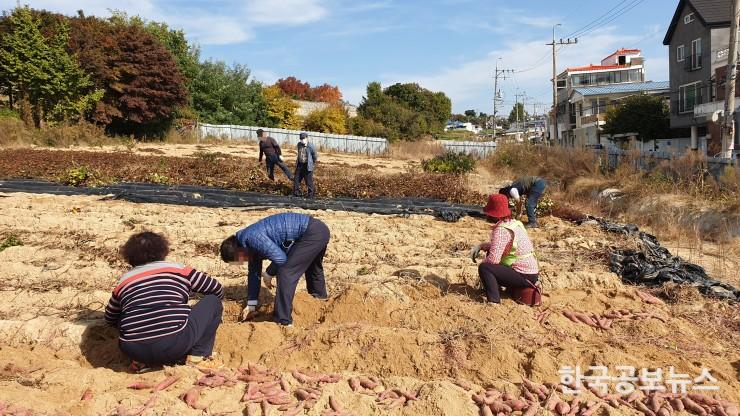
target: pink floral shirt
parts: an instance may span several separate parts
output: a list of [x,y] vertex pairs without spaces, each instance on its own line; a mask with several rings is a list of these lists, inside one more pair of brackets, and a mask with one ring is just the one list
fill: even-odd
[[[493,264],[500,264],[501,260],[511,249],[514,240],[514,236],[510,230],[500,226],[504,222],[499,222],[494,227],[492,232],[490,241],[491,247],[484,261]],[[534,253],[533,244],[526,231],[523,227],[515,227],[516,238],[518,243],[516,255],[520,257],[528,253]],[[517,260],[511,267],[516,271],[523,274],[535,274],[539,273],[539,269],[537,261],[534,254]]]

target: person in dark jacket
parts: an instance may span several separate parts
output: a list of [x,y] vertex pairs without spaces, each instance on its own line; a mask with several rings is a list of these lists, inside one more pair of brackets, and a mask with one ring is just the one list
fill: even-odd
[[257,134],[259,141],[259,155],[258,159],[261,163],[263,154],[264,154],[265,158],[268,177],[274,181],[274,168],[276,164],[285,174],[292,182],[293,177],[285,163],[282,161],[281,150],[280,146],[274,138],[267,136],[266,137],[263,129],[258,129]]
[[301,196],[301,183],[305,177],[307,188],[307,197],[312,198],[315,196],[315,189],[313,179],[313,173],[315,164],[318,160],[317,153],[313,145],[308,142],[308,137],[307,133],[300,133],[300,139],[297,145],[297,154],[296,167],[294,177],[294,196]]
[[522,208],[523,200],[522,198],[526,196],[526,210],[528,218],[527,228],[534,228],[538,227],[536,212],[536,208],[546,188],[546,183],[544,179],[536,176],[526,176],[517,179],[509,186],[501,188],[498,193],[505,195],[507,198],[515,200],[517,204],[516,218],[520,217]]
[[254,316],[259,305],[260,279],[262,272],[262,262],[266,259],[271,261],[264,275],[266,286],[271,287],[273,278],[277,276],[277,284],[274,311],[274,318],[277,323],[288,326],[292,325],[292,304],[299,278],[305,273],[307,289],[312,296],[321,299],[328,299],[323,268],[323,262],[330,236],[329,228],[319,220],[304,214],[292,213],[284,213],[269,216],[239,231],[222,242],[220,248],[220,254],[223,261],[234,264],[248,263],[247,304],[242,313],[242,320],[248,320]]
[[[203,367],[215,368],[223,365],[212,357],[216,331],[221,322],[224,290],[219,282],[206,274],[190,267],[164,260],[169,251],[167,238],[152,232],[143,232],[131,236],[121,249],[122,256],[133,268],[120,278],[105,309],[104,320],[119,330],[119,347],[132,361],[132,370],[139,371],[147,367],[176,364],[182,362]],[[191,292],[201,293],[205,296],[192,307],[188,304]]]

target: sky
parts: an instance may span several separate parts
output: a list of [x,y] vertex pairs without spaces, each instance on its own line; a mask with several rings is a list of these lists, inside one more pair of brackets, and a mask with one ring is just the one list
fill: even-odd
[[[620,47],[641,49],[646,59],[646,80],[668,80],[668,50],[661,42],[679,0],[527,0],[511,1],[489,0],[236,0],[217,1],[155,0],[26,0],[20,4],[71,15],[81,8],[87,15],[108,16],[112,8],[184,30],[189,40],[201,46],[201,57],[247,65],[256,80],[270,84],[281,78],[294,76],[313,85],[327,83],[340,86],[344,99],[354,104],[360,104],[368,82],[379,81],[384,87],[397,82],[415,82],[428,89],[443,92],[452,99],[454,113],[470,109],[491,114],[493,110],[493,73],[496,65],[516,71],[499,82],[503,102],[497,114],[507,114],[516,100],[524,101],[527,111],[542,113],[552,100],[550,79],[552,72],[551,49],[545,44],[551,41],[553,25],[557,24],[555,39],[571,37],[580,32],[577,44],[562,47],[557,54],[558,73],[567,67],[596,63]],[[3,0],[5,11],[15,6],[15,1]]]

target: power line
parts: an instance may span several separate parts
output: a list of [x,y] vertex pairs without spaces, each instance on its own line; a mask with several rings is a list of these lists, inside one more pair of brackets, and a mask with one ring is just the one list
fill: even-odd
[[[621,0],[617,5],[610,9],[605,13],[601,15],[584,26],[573,32],[567,35],[567,37],[574,37],[579,35],[583,31],[591,27],[605,17],[610,14],[616,9],[629,0]],[[636,1],[632,0],[630,1]]]
[[633,9],[645,0],[633,0],[633,2],[628,4],[625,8],[620,9],[618,13],[612,16],[610,19],[603,22],[598,25],[586,30],[579,33],[578,34],[579,37],[583,37],[591,33],[595,30],[605,26],[628,12]]

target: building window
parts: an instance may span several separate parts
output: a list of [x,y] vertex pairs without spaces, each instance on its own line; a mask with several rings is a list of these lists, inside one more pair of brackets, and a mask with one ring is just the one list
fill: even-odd
[[684,45],[679,45],[676,49],[676,56],[677,62],[683,62],[685,59],[685,49]]
[[688,24],[694,21],[695,20],[694,15],[694,13],[690,13],[685,16],[684,17],[684,23],[687,24]]
[[697,38],[691,42],[691,54],[685,62],[686,69],[690,71],[697,70],[702,68],[702,45],[701,38]]
[[693,112],[695,106],[702,103],[702,99],[701,82],[695,82],[695,83],[679,86],[679,105],[678,111],[680,114]]

